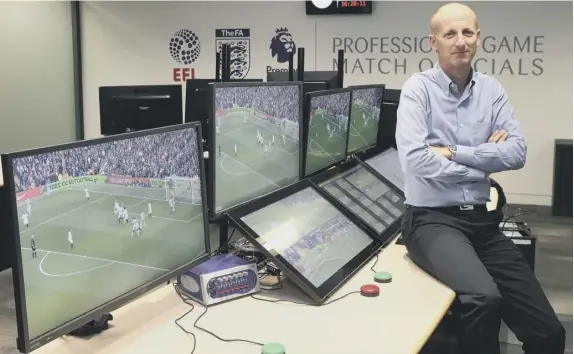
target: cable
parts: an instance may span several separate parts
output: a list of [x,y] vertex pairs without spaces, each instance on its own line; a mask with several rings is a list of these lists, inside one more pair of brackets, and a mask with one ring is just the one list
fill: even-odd
[[211,257],[217,254],[223,250],[223,248],[227,246],[232,238],[236,229],[235,226],[230,234],[229,234],[227,239],[223,244],[219,245],[219,247],[211,253],[210,257]]
[[[197,339],[195,334],[185,329],[179,322],[182,319],[190,313],[195,309],[195,304],[191,302],[191,300],[189,297],[182,293],[178,285],[174,283],[174,287],[178,295],[182,300],[187,305],[191,306],[191,309],[181,316],[175,320],[175,324],[185,333],[192,336],[194,340],[193,348],[192,349],[191,354],[194,354],[196,347]],[[230,343],[233,342],[240,342],[258,345],[262,347],[264,344],[254,341],[242,339],[227,339],[223,338],[212,332],[198,325],[199,320],[207,313],[208,307],[206,306],[204,311],[194,322],[193,326],[198,329],[202,331],[211,335],[221,341]]]
[[507,216],[506,220],[504,220],[502,225],[501,230],[504,231],[506,224],[506,223],[515,218],[521,216],[526,215],[530,213],[530,211],[519,207],[520,208],[517,208],[515,213],[511,215],[510,216],[506,215]]
[[374,269],[377,264],[379,260],[379,255],[378,252],[375,256],[376,261],[374,263],[371,268],[370,268],[373,273],[377,273],[378,272]]

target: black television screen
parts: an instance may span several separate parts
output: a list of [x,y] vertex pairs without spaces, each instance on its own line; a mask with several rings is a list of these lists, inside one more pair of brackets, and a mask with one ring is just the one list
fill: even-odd
[[182,125],[1,155],[6,185],[2,193],[2,221],[15,241],[16,262],[13,273],[18,329],[18,350],[28,352],[99,317],[186,270],[209,255],[209,240],[207,234],[202,152],[198,124]]
[[232,221],[236,223],[253,244],[272,260],[282,271],[313,299],[319,302],[323,302],[375,253],[382,245],[380,241],[371,237],[314,189],[309,180],[304,180],[263,198],[261,200],[229,213]]
[[350,89],[341,89],[337,90],[332,90],[316,92],[307,95],[305,101],[306,146],[304,157],[304,169],[302,177],[306,177],[318,172],[322,171],[346,159],[348,135],[351,94]]
[[183,123],[182,90],[181,85],[160,85],[156,86],[108,86],[99,88],[100,124],[102,135],[112,135],[169,126]]
[[359,86],[351,87],[351,106],[349,139],[347,153],[353,153],[362,151],[372,147],[376,146],[384,91],[384,85],[371,85],[367,86]]
[[[342,89],[342,80],[339,80],[338,73],[337,71],[305,71],[303,78],[303,94],[319,91],[333,89]],[[288,81],[289,79],[289,73],[284,71],[279,72],[267,72],[267,82]],[[297,69],[293,73],[294,80],[297,80]]]
[[214,200],[209,203],[214,218],[226,210],[296,181],[299,175],[299,157],[301,110],[301,82],[288,82],[284,83],[214,83],[214,101],[215,123],[210,127],[213,144],[210,144],[211,175],[215,182],[209,184],[213,189],[208,195]]
[[[209,131],[208,125],[210,120],[213,115],[212,109],[213,104],[212,91],[210,84],[217,81],[214,79],[191,79],[186,81],[185,102],[185,122],[201,122],[202,129],[203,133]],[[263,79],[233,79],[229,82],[263,82]],[[205,140],[207,134],[204,133],[203,137]]]

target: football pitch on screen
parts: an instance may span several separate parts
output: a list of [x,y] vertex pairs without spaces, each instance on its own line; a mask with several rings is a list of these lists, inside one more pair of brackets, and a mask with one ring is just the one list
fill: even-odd
[[[344,159],[345,155],[347,128],[346,126],[340,126],[335,118],[325,112],[313,114],[310,118],[309,141],[308,141],[305,173],[308,175]],[[335,130],[331,136],[329,133],[329,128]]]
[[[158,277],[162,276],[205,253],[205,243],[201,205],[181,202],[176,202],[175,211],[171,210],[166,199],[165,188],[146,188],[88,182],[59,190],[31,199],[31,209],[28,228],[20,222],[20,234],[29,337],[33,338]],[[128,209],[130,223],[119,222],[114,213],[114,203],[116,199]],[[142,211],[145,215],[145,223],[139,236],[132,233],[132,218],[136,217],[139,222]],[[31,253],[31,235],[35,237],[37,254],[35,259]],[[22,215],[26,209],[26,204],[18,205],[18,216]],[[68,239],[68,229],[73,235],[73,248]],[[152,217],[148,218],[148,201],[152,207]],[[84,187],[89,188],[90,200],[86,198]]]
[[351,113],[350,132],[348,145],[348,151],[353,151],[357,149],[361,149],[375,144],[377,140],[378,128],[379,123],[378,121],[379,117],[376,113],[374,108],[366,105],[354,104]]
[[[216,188],[215,197],[216,211],[229,208],[260,196],[291,183],[297,179],[299,170],[299,149],[298,136],[284,135],[280,126],[263,120],[247,112],[230,113],[217,117],[216,121],[219,126],[219,132],[216,136],[215,177]],[[265,154],[264,146],[258,142],[257,135],[258,130],[261,135],[264,143],[268,148],[269,153]]]

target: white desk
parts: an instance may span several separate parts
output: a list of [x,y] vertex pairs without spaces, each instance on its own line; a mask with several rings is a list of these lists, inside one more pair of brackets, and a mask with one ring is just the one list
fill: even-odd
[[[426,274],[410,261],[403,246],[392,244],[382,251],[375,269],[379,271],[390,271],[393,275],[392,283],[380,284],[381,292],[378,297],[368,298],[355,293],[330,305],[316,307],[283,303],[269,303],[246,297],[210,307],[206,315],[199,321],[199,325],[226,339],[247,339],[262,343],[279,342],[286,346],[287,354],[343,354],[360,353],[405,354],[418,353],[454,300],[454,292]],[[114,312],[113,327],[98,336],[86,340],[70,337],[61,338],[37,350],[34,354],[83,354],[102,353],[139,354],[143,353],[164,354],[190,354],[194,341],[174,324],[174,320],[189,310],[174,291],[173,286],[169,285],[152,292]],[[197,340],[196,354],[260,354],[260,347],[251,344],[222,342],[194,327],[193,322],[205,309],[198,305],[195,310],[179,322],[189,331],[196,334]],[[374,263],[373,259],[328,301],[355,290],[365,283],[373,283],[373,274],[370,268]],[[306,302],[311,301],[291,286],[287,285],[285,290],[263,291],[255,296],[263,297],[284,298]]]

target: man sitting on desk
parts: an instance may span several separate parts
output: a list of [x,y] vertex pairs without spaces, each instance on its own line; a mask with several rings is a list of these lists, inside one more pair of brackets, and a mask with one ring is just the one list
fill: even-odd
[[455,291],[459,297],[455,314],[460,317],[459,354],[499,354],[498,333],[501,317],[522,343],[526,354],[563,354],[565,349],[565,332],[534,275],[516,245],[499,231],[498,225],[487,211],[486,204],[489,200],[490,182],[488,176],[492,173],[523,168],[526,158],[526,144],[504,89],[496,79],[474,71],[471,66],[479,41],[479,31],[475,13],[465,5],[451,3],[440,8],[431,19],[431,46],[438,54],[438,64],[432,69],[412,75],[403,86],[397,116],[396,140],[402,167],[406,177],[405,190],[407,207],[402,224],[403,237],[411,259],[416,263]]

